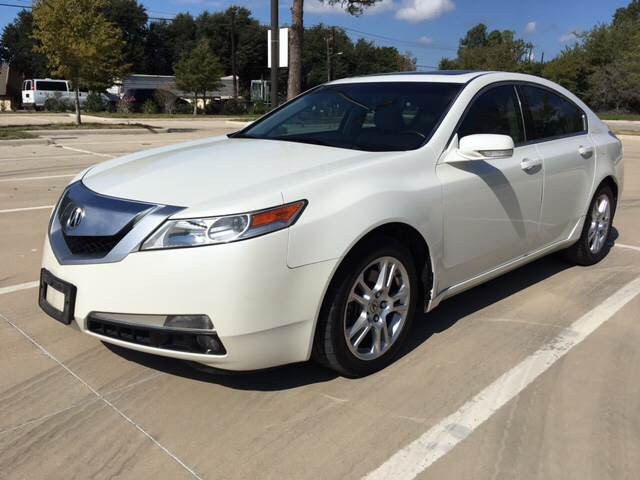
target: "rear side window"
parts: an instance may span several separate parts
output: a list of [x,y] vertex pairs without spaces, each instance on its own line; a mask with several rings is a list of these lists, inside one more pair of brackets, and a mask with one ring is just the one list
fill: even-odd
[[484,92],[475,100],[466,114],[458,131],[459,138],[474,134],[498,134],[511,136],[515,144],[524,142],[524,137],[521,114],[513,85],[501,85]]
[[527,125],[527,140],[531,141],[551,138],[586,132],[586,124],[584,113],[574,104],[549,90],[529,85],[521,85],[519,88],[521,92]]
[[37,90],[48,91],[67,91],[66,82],[56,81],[37,81],[36,86]]

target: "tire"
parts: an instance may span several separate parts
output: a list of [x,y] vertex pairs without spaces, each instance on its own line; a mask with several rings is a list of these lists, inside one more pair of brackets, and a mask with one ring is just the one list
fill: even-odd
[[606,184],[602,184],[595,193],[590,203],[581,235],[578,241],[570,247],[563,251],[564,257],[573,263],[584,266],[588,266],[593,265],[601,261],[608,253],[610,249],[611,228],[616,206],[616,202],[615,197],[610,186]]
[[[315,360],[347,377],[360,377],[368,375],[386,367],[397,357],[409,332],[421,295],[421,290],[414,259],[410,251],[405,245],[390,237],[378,236],[369,240],[347,257],[336,274],[325,296],[314,340],[313,356]],[[387,281],[392,270],[390,287],[378,289],[383,264],[387,265],[386,275]],[[347,340],[348,334],[352,340]],[[404,285],[404,290],[399,286]]]

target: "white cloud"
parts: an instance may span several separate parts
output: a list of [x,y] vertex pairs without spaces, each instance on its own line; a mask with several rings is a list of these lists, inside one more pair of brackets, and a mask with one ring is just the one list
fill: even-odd
[[[319,0],[307,0],[304,4],[304,8],[305,12],[315,14],[347,14],[347,13],[343,5],[339,2],[331,6],[327,1],[323,2]],[[396,7],[394,0],[382,0],[369,7],[364,9],[364,14],[375,14],[387,11],[394,10]]]
[[572,31],[562,35],[559,39],[560,44],[561,43],[571,43],[577,41],[579,36],[581,32],[581,30],[576,30]]
[[433,42],[433,38],[425,36],[420,36],[417,41],[422,45],[423,45],[427,46],[432,44]]
[[434,19],[449,11],[455,9],[455,5],[452,0],[405,0],[401,8],[396,13],[396,18],[407,21],[411,23],[416,23],[422,21]]
[[531,34],[535,32],[537,27],[537,23],[535,21],[531,21],[526,24],[525,29],[524,28],[525,33]]

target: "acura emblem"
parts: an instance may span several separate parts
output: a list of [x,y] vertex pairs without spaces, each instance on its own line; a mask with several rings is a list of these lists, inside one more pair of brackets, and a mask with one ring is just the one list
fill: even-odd
[[82,220],[84,216],[85,212],[82,207],[75,207],[71,212],[67,220],[66,224],[69,229],[72,229],[78,227]]

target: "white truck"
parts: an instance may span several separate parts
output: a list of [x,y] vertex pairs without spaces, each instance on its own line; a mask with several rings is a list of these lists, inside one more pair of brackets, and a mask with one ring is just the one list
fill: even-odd
[[[33,108],[38,109],[43,108],[47,98],[58,97],[62,100],[66,99],[71,105],[75,100],[75,93],[72,88],[70,82],[66,80],[58,80],[48,78],[44,79],[28,79],[23,82],[22,91],[22,103],[24,108]],[[85,103],[88,93],[82,91],[79,93],[81,105]]]

